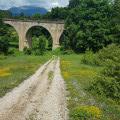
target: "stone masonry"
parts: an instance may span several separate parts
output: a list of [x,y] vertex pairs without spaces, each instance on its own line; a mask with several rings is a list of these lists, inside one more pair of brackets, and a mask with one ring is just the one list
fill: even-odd
[[10,19],[5,19],[4,22],[5,23],[10,25],[13,26],[18,34],[19,40],[19,50],[22,51],[23,51],[24,47],[27,47],[28,48],[32,46],[32,31],[34,26],[39,26],[43,27],[47,29],[51,35],[53,40],[53,44],[52,49],[54,49],[60,46],[59,40],[64,30],[64,22],[62,21],[53,21],[39,20],[41,21],[33,20],[26,20]]

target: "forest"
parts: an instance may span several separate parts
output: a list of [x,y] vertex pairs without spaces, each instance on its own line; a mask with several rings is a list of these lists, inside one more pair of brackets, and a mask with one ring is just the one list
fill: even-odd
[[[116,0],[113,2],[109,0],[70,0],[69,4],[67,7],[61,8],[57,7],[52,9],[51,11],[44,15],[36,14],[31,17],[29,16],[24,16],[24,13],[21,13],[19,17],[17,16],[12,16],[12,14],[8,11],[1,11],[0,22],[1,29],[0,30],[1,41],[0,43],[1,47],[0,52],[6,53],[9,47],[9,41],[13,41],[11,37],[10,38],[11,34],[8,29],[10,29],[3,23],[2,19],[8,17],[6,18],[29,19],[34,19],[41,20],[39,19],[64,20],[65,22],[65,30],[62,36],[62,40],[60,41],[61,45],[61,50],[64,51],[68,50],[72,50],[77,53],[86,52],[84,51],[88,48],[93,51],[95,52],[104,47],[112,43],[120,44],[120,0]],[[36,27],[34,31],[33,36],[37,36],[38,38],[41,34],[46,38],[51,39],[49,33],[45,33],[45,30],[42,30],[43,28]],[[52,44],[52,40],[48,40],[48,41],[51,47]],[[2,41],[7,41],[3,43]]]

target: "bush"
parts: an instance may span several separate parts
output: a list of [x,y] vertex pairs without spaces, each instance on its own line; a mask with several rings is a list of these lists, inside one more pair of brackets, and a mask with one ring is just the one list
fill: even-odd
[[3,37],[0,37],[0,53],[2,53],[6,54],[8,52],[9,44],[9,38],[5,36],[1,36]]
[[61,53],[60,49],[62,48],[60,47],[57,48],[52,51],[51,50],[52,55],[60,55]]
[[24,50],[24,54],[31,55],[31,48],[29,48],[25,47]]
[[89,65],[100,65],[101,61],[98,59],[98,55],[93,53],[90,49],[90,51],[88,50],[87,50],[84,55],[81,61],[83,63]]
[[14,47],[14,52],[13,56],[23,56],[25,54],[24,51],[19,51],[19,49],[15,48]]
[[98,52],[98,59],[99,57],[100,61],[105,62],[107,58],[108,59],[112,59],[111,60],[115,58],[113,57],[117,57],[120,56],[120,45],[112,44],[108,45],[107,47],[105,47]]
[[67,51],[62,51],[61,54],[66,55],[74,54],[74,51],[72,50],[65,50]]
[[[107,46],[109,47],[104,48],[98,52],[96,56],[98,56],[98,59],[95,60],[99,60],[103,63],[101,64],[104,65],[104,69],[101,71],[101,75],[95,78],[96,79],[92,82],[91,82],[90,86],[90,90],[94,91],[98,94],[103,94],[107,96],[108,97],[116,98],[120,99],[120,45],[111,44],[111,45]],[[89,60],[87,59],[89,62],[90,60],[92,58],[89,58]]]
[[108,77],[104,75],[99,75],[101,76],[97,76],[94,81],[90,83],[90,85],[89,90],[90,90],[100,95],[104,95],[108,97],[114,98],[115,100],[115,98],[120,99],[120,91],[119,93],[120,89],[120,84],[116,79],[115,77]]
[[36,55],[43,55],[45,53],[46,49],[46,40],[45,36],[40,36],[39,39],[35,38],[33,38],[32,51],[33,54]]
[[40,55],[43,55],[46,50],[46,40],[45,36],[40,36],[39,39],[39,45]]
[[11,47],[8,49],[8,54],[14,54],[15,48]]
[[34,49],[36,50],[32,50],[32,54],[35,55],[42,55],[40,53],[40,49]]
[[112,60],[118,57],[119,55],[120,57],[120,45],[112,44],[108,45],[105,49],[105,47],[99,51],[99,52],[95,54],[90,50],[88,50],[90,49],[86,50],[85,54],[82,59],[82,63],[90,65],[102,65],[107,64],[105,62],[107,59],[111,59]]
[[0,60],[3,60],[7,58],[8,57],[3,54],[0,54]]
[[105,68],[104,69],[102,72],[104,75],[114,77],[117,79],[120,79],[119,76],[120,78],[120,56],[116,57],[112,58],[114,59],[109,59],[105,60],[104,65]]

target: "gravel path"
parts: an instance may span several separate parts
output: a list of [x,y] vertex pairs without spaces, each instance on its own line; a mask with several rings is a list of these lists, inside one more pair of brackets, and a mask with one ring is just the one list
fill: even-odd
[[[3,98],[0,99],[0,120],[67,120],[67,115],[68,111],[66,106],[65,85],[64,81],[61,75],[60,68],[59,57],[57,60],[55,56],[55,58],[51,60],[46,63],[38,70],[37,70],[35,74],[30,77],[17,87],[10,92],[6,94]],[[53,75],[51,82],[50,81],[48,76],[49,76],[50,71],[52,71]]]

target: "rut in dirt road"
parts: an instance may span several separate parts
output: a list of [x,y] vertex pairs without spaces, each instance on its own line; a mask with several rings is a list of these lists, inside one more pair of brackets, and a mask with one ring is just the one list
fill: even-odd
[[0,99],[0,120],[67,120],[67,115],[68,111],[66,105],[66,99],[65,92],[66,94],[65,88],[65,84],[60,72],[60,62],[59,58],[55,57],[53,57],[55,58],[49,61],[41,67],[40,68],[36,73],[26,80],[21,84],[10,92],[6,94],[3,98]]

